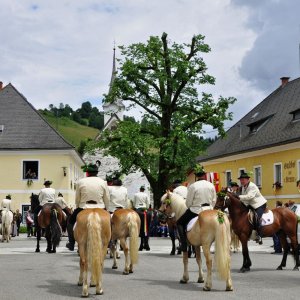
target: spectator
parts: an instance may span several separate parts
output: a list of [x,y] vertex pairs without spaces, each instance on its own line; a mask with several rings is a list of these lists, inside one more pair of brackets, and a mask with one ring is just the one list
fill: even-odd
[[31,210],[28,210],[26,213],[26,217],[27,233],[27,237],[33,236],[33,222]]

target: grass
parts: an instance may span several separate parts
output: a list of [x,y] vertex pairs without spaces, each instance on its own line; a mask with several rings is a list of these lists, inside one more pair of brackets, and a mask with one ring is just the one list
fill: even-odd
[[47,120],[50,125],[54,128],[70,143],[77,148],[82,140],[87,140],[88,138],[93,139],[99,134],[99,130],[98,129],[82,125],[70,119],[65,117],[59,118],[52,116],[43,112],[41,112],[42,116]]

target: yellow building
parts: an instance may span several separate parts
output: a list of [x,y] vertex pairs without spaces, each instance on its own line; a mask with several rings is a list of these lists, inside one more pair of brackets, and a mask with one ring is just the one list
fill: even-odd
[[75,186],[78,179],[84,176],[81,167],[84,163],[74,147],[55,131],[30,103],[10,84],[4,87],[0,81],[0,201],[9,193],[12,198],[12,208],[14,212],[18,208],[23,215],[29,208],[31,192],[38,194],[43,185],[45,179],[53,181],[52,187],[58,192],[62,193],[69,206],[74,207],[75,203]]
[[300,78],[290,81],[288,77],[283,76],[281,86],[272,93],[232,127],[228,130],[225,138],[220,138],[209,147],[206,154],[198,157],[197,161],[203,165],[208,172],[215,172],[219,174],[219,181],[220,186],[224,187],[229,185],[230,180],[235,181],[239,183],[238,178],[242,171],[253,173],[251,180],[260,188],[261,192],[268,201],[268,207],[274,207],[276,200],[286,203],[290,200],[300,203],[300,193],[295,185],[300,176]]

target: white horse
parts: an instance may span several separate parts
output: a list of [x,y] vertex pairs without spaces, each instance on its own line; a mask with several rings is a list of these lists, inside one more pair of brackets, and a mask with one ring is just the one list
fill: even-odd
[[[196,254],[196,260],[199,268],[198,279],[198,283],[204,282],[203,277],[203,272],[201,266],[200,246],[202,246],[204,255],[206,260],[207,274],[203,290],[206,291],[210,291],[212,286],[212,260],[210,250],[212,243],[215,242],[215,264],[220,278],[226,281],[226,291],[233,291],[230,268],[231,261],[230,252],[230,244],[231,240],[230,229],[230,224],[227,216],[220,211],[214,210],[206,210],[201,212],[200,212],[197,220],[194,224],[192,228],[187,234],[187,238],[191,245],[195,246]],[[161,198],[161,204],[160,211],[168,215],[174,212],[175,214],[176,221],[180,218],[187,209],[184,199],[179,195],[168,192]],[[188,268],[188,252],[183,252],[183,257],[184,271],[182,279],[179,281],[182,283],[187,283],[189,279]]]
[[3,243],[5,239],[8,243],[11,238],[10,233],[11,235],[11,229],[13,218],[13,213],[9,210],[3,209],[1,215],[2,213],[2,241]]

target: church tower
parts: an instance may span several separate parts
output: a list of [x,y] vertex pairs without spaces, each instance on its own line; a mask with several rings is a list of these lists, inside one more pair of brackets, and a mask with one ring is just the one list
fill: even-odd
[[[104,103],[103,105],[104,117],[104,126],[103,130],[110,129],[111,129],[116,126],[117,122],[123,120],[123,115],[125,108],[125,107],[121,99],[115,99],[110,103]],[[115,48],[114,46],[113,53],[113,63],[111,79],[109,86],[109,93],[111,93],[112,86],[115,79],[116,73],[116,65]]]

